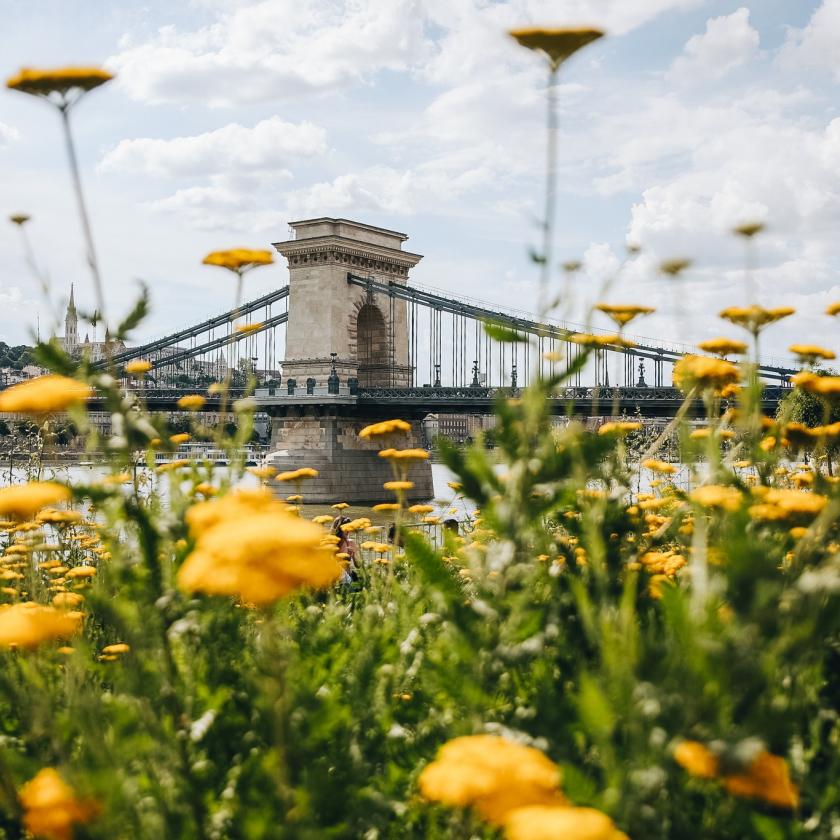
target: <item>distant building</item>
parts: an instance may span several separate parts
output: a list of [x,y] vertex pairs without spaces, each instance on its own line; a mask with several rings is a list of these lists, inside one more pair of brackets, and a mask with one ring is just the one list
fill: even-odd
[[436,437],[444,437],[454,443],[463,443],[474,439],[479,432],[492,428],[495,424],[495,417],[491,415],[449,414],[429,414],[424,418],[423,427],[427,443],[432,446]]
[[78,322],[78,315],[75,305],[73,284],[71,284],[71,291],[65,317],[65,329],[64,336],[54,336],[60,346],[70,355],[88,358],[92,361],[98,361],[108,355],[120,352],[126,349],[124,342],[110,339],[107,333],[104,341],[91,341],[87,333],[83,341],[79,341]]

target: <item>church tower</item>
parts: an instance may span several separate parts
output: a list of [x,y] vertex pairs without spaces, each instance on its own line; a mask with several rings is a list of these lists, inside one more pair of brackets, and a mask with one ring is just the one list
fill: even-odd
[[78,318],[75,305],[73,284],[71,284],[71,292],[65,318],[65,326],[64,343],[66,351],[70,351],[78,346]]

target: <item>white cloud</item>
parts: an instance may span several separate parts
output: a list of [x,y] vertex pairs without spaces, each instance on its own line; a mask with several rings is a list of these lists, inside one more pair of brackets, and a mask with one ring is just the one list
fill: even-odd
[[0,121],[0,148],[10,145],[19,138],[19,134],[16,128]]
[[797,67],[806,66],[823,67],[833,71],[836,79],[840,79],[840,66],[837,61],[837,45],[840,40],[840,0],[823,0],[805,27],[789,30],[785,45],[779,54],[779,62],[786,67]]
[[505,33],[509,27],[534,22],[545,24],[587,23],[605,28],[612,35],[622,35],[666,12],[696,6],[705,0],[508,0],[488,4],[485,0],[262,0],[232,4],[205,0],[204,5],[218,13],[215,22],[191,31],[164,26],[151,39],[136,41],[128,35],[106,65],[118,74],[118,83],[135,99],[151,102],[199,101],[218,106],[282,99],[364,82],[382,70],[410,71],[439,83],[475,75],[478,68],[487,67],[517,49]]
[[742,7],[730,15],[708,19],[704,33],[693,36],[686,44],[682,55],[675,60],[672,70],[673,76],[680,79],[705,81],[709,78],[720,78],[733,69],[746,63],[757,53],[760,41],[759,34],[749,23],[749,9]]
[[99,165],[102,172],[129,172],[164,177],[185,177],[219,174],[250,174],[283,170],[291,158],[323,155],[327,148],[325,131],[311,122],[289,123],[275,116],[248,128],[236,123],[199,135],[172,138],[167,140],[147,138],[123,140],[105,154]]
[[121,51],[109,59],[106,65],[118,73],[119,84],[135,99],[154,102],[198,100],[214,106],[273,100],[342,86],[361,80],[382,69],[403,70],[424,58],[430,49],[419,0],[347,0],[337,3],[330,0],[263,0],[221,12],[216,22],[188,33],[171,26],[161,28],[153,39],[138,44],[125,37]]

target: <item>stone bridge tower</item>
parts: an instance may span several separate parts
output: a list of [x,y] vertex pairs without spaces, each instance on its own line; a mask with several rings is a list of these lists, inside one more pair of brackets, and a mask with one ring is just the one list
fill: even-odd
[[[411,383],[406,302],[384,295],[370,294],[364,287],[348,284],[347,273],[384,282],[407,283],[409,271],[422,257],[401,249],[407,235],[345,219],[319,218],[290,223],[294,237],[273,246],[288,259],[290,296],[283,373],[287,386],[264,407],[273,416],[270,464],[283,471],[306,466],[318,469],[318,477],[307,481],[301,492],[312,503],[393,501],[393,493],[383,489],[383,483],[393,478],[389,463],[378,456],[379,442],[363,440],[357,435],[365,425],[393,416],[387,404],[361,407],[349,389],[349,380],[356,379],[360,387],[404,387]],[[415,485],[406,495],[414,501],[433,497],[431,466],[425,462],[411,464],[408,476]],[[395,445],[408,448],[423,446],[419,421],[414,419],[411,432]],[[334,354],[341,390],[339,394],[326,392]],[[308,395],[307,380],[314,380],[313,393]]]
[[382,282],[407,283],[409,271],[422,257],[402,250],[402,244],[408,237],[404,234],[344,219],[317,218],[289,223],[294,237],[273,245],[287,260],[290,274],[289,322],[287,327],[284,378],[295,380],[299,388],[311,377],[320,386],[325,385],[331,369],[331,353],[337,354],[336,369],[342,383],[355,378],[362,387],[402,387],[410,384],[410,369],[406,302],[370,294],[362,287],[349,285],[346,280],[348,272]]

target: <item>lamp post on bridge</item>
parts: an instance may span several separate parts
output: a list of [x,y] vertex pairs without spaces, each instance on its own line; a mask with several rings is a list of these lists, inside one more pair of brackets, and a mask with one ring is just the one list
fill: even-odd
[[339,393],[339,387],[340,383],[337,371],[336,363],[338,354],[335,352],[330,352],[331,362],[331,370],[327,382],[327,389],[329,394],[336,395]]

